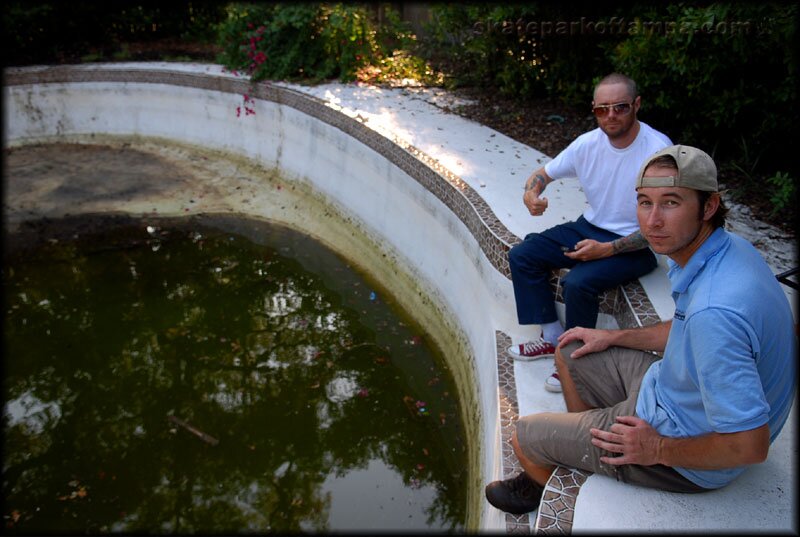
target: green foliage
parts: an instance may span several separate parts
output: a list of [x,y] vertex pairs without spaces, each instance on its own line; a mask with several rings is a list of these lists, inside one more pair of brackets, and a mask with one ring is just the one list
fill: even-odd
[[118,53],[122,42],[146,41],[168,37],[206,41],[214,35],[216,21],[220,19],[224,6],[212,0],[187,0],[166,3],[150,1],[124,0],[103,3],[86,0],[67,2],[30,2],[12,0],[5,5],[2,19],[3,47],[6,65],[21,65],[43,63],[60,63],[88,58],[101,58]]
[[[668,5],[665,13],[655,8],[648,8],[637,19],[639,31],[633,32],[621,43],[607,47],[615,69],[626,73],[637,81],[651,121],[683,143],[697,145],[715,153],[715,157],[740,159],[742,146],[752,174],[759,156],[762,162],[785,158],[789,149],[790,131],[798,122],[795,106],[796,58],[792,43],[795,37],[796,6],[764,3],[715,4],[702,6]],[[661,21],[674,25],[660,29],[644,26],[643,21]]]
[[794,209],[797,189],[794,179],[787,173],[779,171],[773,176],[767,179],[768,184],[772,186],[771,190],[772,194],[770,200],[773,205],[772,216],[776,216],[779,213],[789,209]]
[[425,74],[428,70],[424,61],[405,52],[394,53],[392,45],[409,48],[414,38],[402,24],[396,14],[387,8],[387,23],[381,26],[377,24],[367,6],[358,4],[301,3],[297,4],[247,4],[237,3],[228,5],[228,17],[219,27],[219,43],[223,49],[218,60],[227,67],[250,75],[253,80],[269,79],[298,79],[317,80],[337,78],[343,81],[353,81],[364,71],[374,78],[410,74]]
[[469,3],[465,4],[437,4],[433,6],[433,22],[430,33],[441,60],[453,66],[454,85],[470,85],[496,88],[505,94],[525,98],[557,95],[568,104],[586,103],[586,97],[591,94],[591,73],[606,71],[610,64],[596,44],[598,36],[589,33],[573,40],[571,33],[581,30],[579,26],[557,26],[558,21],[579,21],[583,18],[598,18],[606,7],[582,5],[580,14],[567,3],[558,5],[550,3],[520,4]]

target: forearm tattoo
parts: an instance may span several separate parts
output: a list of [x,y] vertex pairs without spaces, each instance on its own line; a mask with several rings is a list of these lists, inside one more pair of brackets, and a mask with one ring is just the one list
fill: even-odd
[[612,241],[612,245],[614,254],[622,253],[641,249],[647,247],[648,243],[639,230],[629,235]]
[[547,179],[541,173],[537,173],[527,182],[525,190],[528,191],[533,190],[535,186],[539,185],[539,195],[544,191],[547,184]]

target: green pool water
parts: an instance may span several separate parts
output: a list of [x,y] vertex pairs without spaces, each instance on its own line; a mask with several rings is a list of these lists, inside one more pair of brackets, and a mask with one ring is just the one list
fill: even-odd
[[179,220],[78,219],[36,223],[20,235],[9,238],[2,274],[4,305],[3,515],[6,532],[159,532],[190,533],[366,530],[461,531],[464,527],[468,480],[467,447],[454,381],[438,351],[430,345],[424,332],[374,283],[319,242],[283,227],[229,217]]

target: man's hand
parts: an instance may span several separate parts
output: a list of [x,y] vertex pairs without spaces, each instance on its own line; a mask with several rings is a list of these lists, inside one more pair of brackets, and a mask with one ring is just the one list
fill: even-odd
[[523,201],[532,216],[537,216],[542,215],[547,208],[548,204],[548,199],[540,196],[544,191],[548,183],[553,181],[547,174],[543,166],[532,173],[525,183],[525,191],[523,197]]
[[580,327],[575,327],[566,331],[558,337],[558,346],[562,347],[574,341],[582,341],[584,345],[575,350],[571,355],[572,358],[578,358],[587,354],[603,351],[612,345],[610,337],[612,332],[608,330],[591,329]]
[[647,466],[657,464],[659,460],[661,436],[648,422],[635,416],[618,416],[608,432],[594,428],[590,429],[592,445],[616,455],[599,457],[601,462],[612,465],[635,464]]
[[527,190],[523,196],[524,203],[532,216],[537,216],[542,215],[548,206],[548,202],[547,198],[540,198],[538,194],[535,190]]
[[575,250],[571,252],[565,252],[564,255],[576,261],[588,261],[608,257],[614,254],[612,242],[600,242],[590,239],[584,239],[575,244]]

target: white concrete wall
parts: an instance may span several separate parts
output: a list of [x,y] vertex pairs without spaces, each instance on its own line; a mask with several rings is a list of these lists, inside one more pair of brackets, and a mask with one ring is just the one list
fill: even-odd
[[[479,469],[471,475],[470,521],[485,529],[504,529],[503,516],[483,501],[482,485],[498,476],[500,469],[495,327],[515,325],[512,284],[490,264],[469,230],[444,204],[412,178],[376,152],[332,126],[292,108],[267,101],[256,101],[254,115],[236,115],[235,109],[242,104],[242,95],[161,84],[88,82],[14,86],[4,88],[5,146],[66,137],[91,142],[93,136],[113,135],[159,137],[248,157],[268,168],[276,168],[290,181],[300,181],[348,219],[354,233],[364,233],[417,284],[424,297],[402,296],[409,286],[393,279],[390,267],[376,266],[382,256],[349,250],[355,243],[313,224],[314,214],[295,215],[289,223],[309,231],[380,278],[391,280],[382,282],[428,327],[450,361],[461,389],[466,419],[471,423],[480,447],[472,453],[472,462]],[[260,217],[280,219],[279,215],[265,214],[269,207],[237,207]]]

